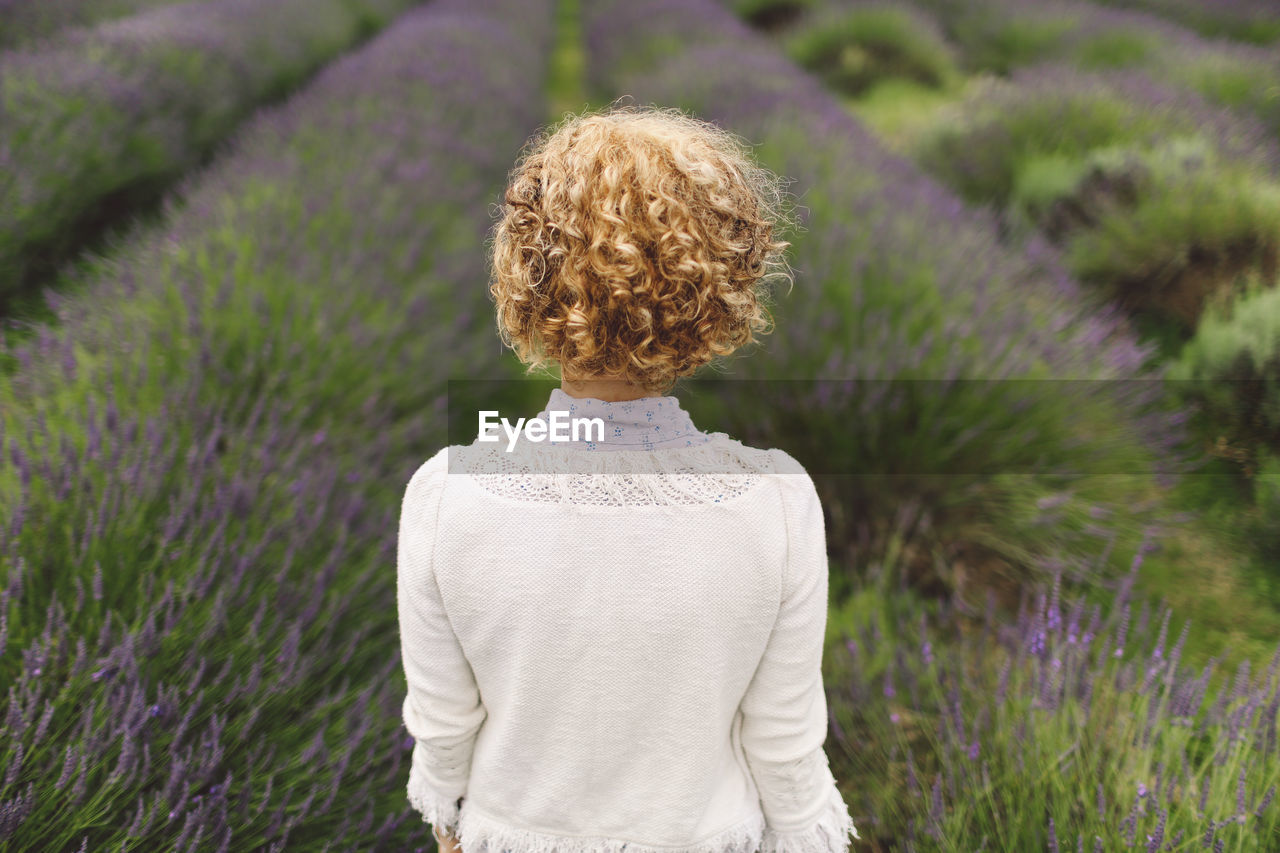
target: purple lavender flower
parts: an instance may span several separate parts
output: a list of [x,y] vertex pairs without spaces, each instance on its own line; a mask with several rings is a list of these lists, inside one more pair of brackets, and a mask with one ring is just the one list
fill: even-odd
[[[402,248],[449,243],[417,273],[429,280],[436,310],[468,302],[477,315],[486,308],[483,290],[466,286],[482,275],[487,203],[505,179],[511,154],[542,121],[541,85],[552,39],[550,4],[436,0],[329,67],[281,106],[258,114],[234,144],[183,186],[182,201],[162,210],[163,227],[130,234],[110,261],[86,267],[77,297],[58,304],[59,322],[16,346],[20,372],[0,386],[4,455],[51,487],[21,491],[0,544],[13,559],[5,591],[24,612],[51,613],[45,637],[24,625],[22,649],[9,637],[8,655],[43,670],[39,678],[23,673],[25,726],[7,728],[9,754],[26,753],[20,770],[57,783],[61,814],[71,821],[114,767],[111,798],[120,808],[101,823],[103,833],[137,830],[226,845],[226,825],[254,823],[253,812],[223,817],[232,777],[265,826],[278,810],[291,826],[334,818],[308,791],[316,772],[348,785],[356,768],[383,767],[351,812],[351,838],[376,790],[398,782],[397,659],[357,646],[347,667],[333,667],[370,613],[384,615],[395,596],[386,571],[386,508],[375,503],[404,487],[399,477],[422,449],[445,438],[439,419],[407,417],[441,392],[455,356],[480,371],[498,366],[483,342],[467,342],[474,330],[425,337],[407,309],[410,295],[396,270]],[[304,779],[285,767],[297,754],[276,753],[280,725],[276,710],[289,707],[289,725],[345,732],[340,744],[322,742]],[[49,585],[25,582],[26,565],[63,564],[79,583],[58,582],[58,599],[67,607],[29,599]],[[344,12],[373,24],[401,0],[341,0]],[[389,308],[375,347],[358,347],[354,318]],[[100,432],[99,453],[79,452],[63,431],[79,417]],[[418,184],[394,182],[372,164],[384,161],[389,175],[408,159],[432,164]],[[321,7],[300,25],[325,41],[341,36]],[[32,520],[65,522],[75,534],[66,545],[39,533]],[[243,322],[255,294],[269,293],[270,323]],[[29,820],[7,839],[15,847],[37,848]],[[281,44],[299,30],[284,23],[254,38]],[[379,380],[416,364],[414,389]],[[395,841],[424,842],[427,828],[401,824]],[[375,825],[360,837],[378,847],[393,843]],[[250,66],[306,60],[305,56],[260,56]],[[335,698],[347,690],[357,709],[344,713]],[[304,227],[288,211],[312,209]],[[265,66],[231,69],[251,76],[266,73]],[[58,418],[47,415],[47,401],[57,399]],[[74,384],[65,369],[74,350]],[[502,63],[481,61],[497,49]]]

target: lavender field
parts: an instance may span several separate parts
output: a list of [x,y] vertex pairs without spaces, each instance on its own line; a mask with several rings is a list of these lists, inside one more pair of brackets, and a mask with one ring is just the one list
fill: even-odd
[[[765,166],[792,179],[801,227],[790,239],[796,287],[776,298],[777,329],[763,349],[716,374],[755,390],[716,410],[715,427],[749,443],[784,447],[811,469],[827,510],[831,588],[825,657],[831,767],[867,851],[1280,851],[1280,278],[1280,16],[1257,0],[1052,0],[722,0],[190,0],[186,2],[0,0],[0,687],[0,849],[19,851],[404,851],[437,847],[405,793],[413,741],[400,722],[404,687],[395,614],[395,529],[406,482],[448,440],[449,381],[521,379],[520,364],[500,346],[485,285],[489,229],[510,164],[539,127],[619,100],[679,107],[742,135]],[[541,405],[543,385],[529,387],[508,403]]]

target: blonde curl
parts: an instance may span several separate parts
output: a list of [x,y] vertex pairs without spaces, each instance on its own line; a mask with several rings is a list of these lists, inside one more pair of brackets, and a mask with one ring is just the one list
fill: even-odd
[[792,279],[783,251],[792,244],[776,237],[781,229],[794,225],[782,179],[755,163],[743,141],[720,127],[671,108],[614,106],[603,111],[569,116],[529,140],[509,175],[500,217],[493,230],[489,292],[495,302],[499,335],[531,370],[558,361],[565,377],[607,377],[627,381],[659,394],[716,358],[730,354],[772,330],[766,282],[776,276]]

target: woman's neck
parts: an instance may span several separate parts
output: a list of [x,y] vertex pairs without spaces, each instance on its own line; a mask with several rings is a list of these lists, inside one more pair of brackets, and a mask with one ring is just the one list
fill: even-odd
[[567,395],[577,398],[593,398],[609,402],[619,402],[639,399],[655,395],[641,387],[623,380],[591,378],[572,379],[562,378],[561,388]]

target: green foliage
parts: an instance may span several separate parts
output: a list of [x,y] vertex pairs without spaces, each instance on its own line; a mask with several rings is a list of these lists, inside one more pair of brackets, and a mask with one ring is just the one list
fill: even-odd
[[1075,191],[1087,171],[1085,158],[1055,152],[1027,158],[1015,173],[1011,196],[1011,206],[1027,212],[1033,220],[1039,220],[1052,204]]
[[212,154],[218,143],[256,107],[288,93],[328,61],[405,9],[412,0],[294,0],[260,6],[247,15],[246,4],[190,3],[181,8],[159,8],[127,20],[71,33],[0,57],[0,144],[7,180],[0,183],[0,298],[12,298],[51,279],[69,254],[95,241],[107,227],[124,225],[128,214],[157,204],[163,189]]
[[1205,36],[1216,38],[1229,38],[1252,44],[1267,45],[1280,40],[1280,15],[1266,9],[1261,2],[1251,9],[1249,5],[1193,0],[1097,0],[1102,4],[1141,9],[1166,17],[1192,29]]
[[6,2],[0,5],[0,47],[9,48],[33,43],[66,29],[89,26],[97,23],[138,13],[157,6],[174,5],[181,0],[40,0],[40,2]]
[[[1250,679],[1250,660],[1237,667],[1234,686],[1218,660],[1199,672],[1182,656],[1189,626],[1128,597],[1128,586],[1090,613],[1087,602],[1041,588],[1020,610],[1015,624],[962,618],[925,602],[897,582],[900,552],[888,551],[864,584],[829,616],[824,666],[833,721],[828,747],[835,778],[850,780],[847,798],[865,841],[877,849],[894,849],[896,840],[908,838],[913,849],[930,851],[1082,849],[1126,849],[1150,837],[1159,849],[1185,849],[1210,834],[1239,850],[1266,851],[1277,834],[1276,788],[1280,781],[1276,749],[1266,741],[1266,717],[1255,726],[1245,708],[1267,703],[1268,679]],[[875,776],[877,785],[860,785],[853,781]],[[1181,837],[1183,846],[1163,844]]]
[[557,41],[552,56],[546,94],[551,105],[551,113],[554,118],[579,109],[589,101],[582,82],[585,59],[580,28],[579,0],[559,0],[556,7],[557,23]]
[[846,104],[862,122],[872,128],[880,140],[888,147],[897,152],[909,153],[919,136],[936,125],[936,113],[961,98],[968,83],[944,90],[902,78],[889,78],[880,81],[855,98],[846,98]]
[[1274,65],[1243,62],[1232,57],[1207,52],[1180,64],[1175,71],[1188,86],[1216,103],[1254,113],[1273,129],[1280,129],[1280,68]]
[[1273,449],[1261,449],[1257,455],[1257,467],[1252,476],[1254,513],[1251,517],[1249,532],[1255,539],[1264,558],[1267,562],[1274,587],[1273,598],[1280,598],[1280,570],[1275,569],[1280,562],[1280,451]]
[[1261,18],[1246,20],[1242,22],[1223,22],[1222,18],[1210,14],[1193,25],[1203,34],[1210,36],[1224,36],[1248,43],[1263,45],[1273,44],[1280,40],[1280,18],[1266,19]]
[[1203,306],[1239,272],[1272,264],[1280,247],[1280,186],[1259,177],[1259,167],[1251,161],[1225,159],[1205,133],[1192,126],[1192,116],[1173,110],[1141,110],[1125,102],[1119,94],[1093,88],[1044,98],[997,85],[995,95],[975,95],[921,137],[917,155],[922,164],[975,203],[991,203],[1005,211],[1008,221],[1022,233],[1037,227],[1065,245],[1072,272],[1130,308],[1151,308],[1179,324],[1192,326]]
[[[1099,210],[1095,224],[1073,237],[1067,256],[1077,276],[1100,285],[1125,305],[1151,307],[1192,328],[1204,307],[1228,295],[1239,273],[1273,266],[1280,247],[1280,185],[1263,180],[1250,170],[1215,162],[1211,150],[1193,141],[1179,140],[1135,154],[1126,153],[1142,172],[1135,205],[1112,205]],[[1198,165],[1188,166],[1187,150],[1192,151]],[[1098,152],[1097,158],[1117,152]]]
[[39,343],[17,351],[21,369],[0,377],[0,426],[7,463],[0,465],[0,514],[7,528],[0,568],[9,581],[1,618],[0,668],[44,722],[7,727],[5,803],[25,795],[26,815],[7,806],[6,840],[15,850],[166,849],[409,849],[428,843],[429,830],[405,800],[404,687],[395,646],[394,534],[397,510],[413,468],[441,444],[445,380],[510,369],[486,322],[483,236],[510,157],[545,116],[543,89],[551,6],[516,2],[480,14],[432,3],[333,66],[282,109],[264,112],[166,207],[163,220],[86,266],[74,298],[49,296],[61,322],[39,329]]
[[1194,336],[1169,370],[1168,377],[1188,398],[1195,400],[1232,445],[1242,442],[1256,452],[1260,445],[1273,451],[1280,450],[1280,289],[1273,286],[1263,287],[1255,280],[1238,296],[1225,306],[1210,308],[1202,318]]
[[820,76],[833,88],[851,94],[860,94],[879,81],[895,78],[904,78],[935,87],[946,87],[959,79],[949,45],[904,8],[887,5],[866,5],[847,9],[836,7],[806,19],[785,41],[785,49],[792,59]]
[[949,184],[971,202],[1004,204],[1012,194],[1028,164],[1042,173],[1030,177],[1029,189],[1045,180],[1044,169],[1053,167],[1041,161],[1048,157],[1060,167],[1068,160],[1082,158],[1095,149],[1193,130],[1190,121],[1176,114],[1137,111],[1116,94],[1099,89],[1066,91],[1049,98],[1024,94],[1004,83],[994,81],[973,91],[964,101],[939,115],[936,128],[921,135],[915,155],[922,166]]
[[1160,43],[1158,36],[1135,29],[1122,28],[1102,32],[1080,40],[1073,46],[1072,54],[1080,67],[1091,70],[1118,68],[1141,64],[1158,50]]
[[950,31],[954,41],[965,47],[964,62],[967,68],[993,71],[999,74],[1007,74],[1015,68],[1054,57],[1058,54],[1064,37],[1079,27],[1079,20],[1073,15],[1036,18],[1011,16],[998,9],[988,8],[963,17],[956,21]]
[[[1257,116],[1273,130],[1280,130],[1280,63],[1273,52],[1219,39],[1201,39],[1183,28],[1140,14],[1116,11],[1073,0],[1046,4],[997,0],[915,0],[936,15],[950,42],[958,47],[961,66],[972,71],[988,71],[1007,76],[1017,69],[1057,59],[1080,70],[1131,68],[1190,91],[1198,92],[1217,104],[1239,108]],[[1179,10],[1212,25],[1204,31],[1216,33],[1232,26],[1227,15],[1196,0],[1178,4]],[[1280,18],[1257,18],[1257,38],[1267,41],[1280,32]],[[1112,5],[1153,5],[1165,12],[1166,0],[1110,0]],[[1237,17],[1235,23],[1250,26],[1245,19]]]

